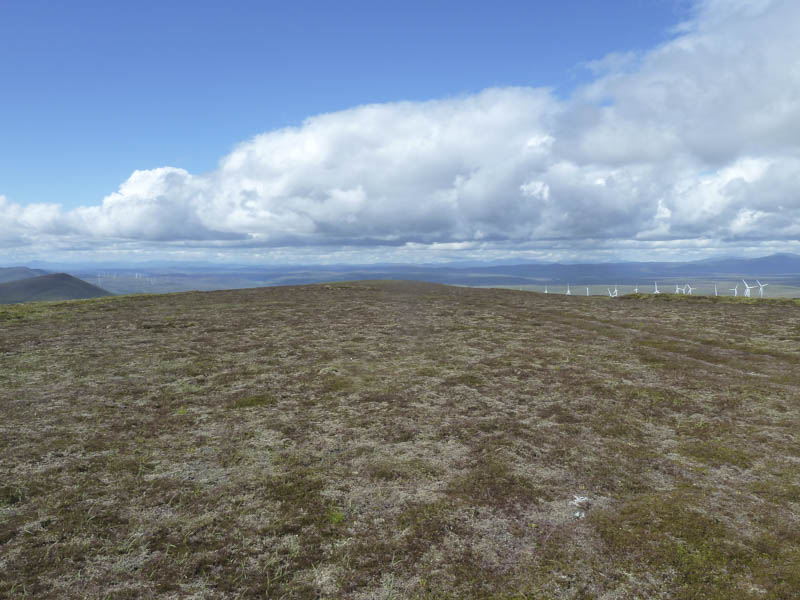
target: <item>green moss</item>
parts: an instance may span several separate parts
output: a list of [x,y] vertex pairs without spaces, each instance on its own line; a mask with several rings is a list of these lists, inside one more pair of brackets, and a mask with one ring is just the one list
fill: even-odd
[[345,515],[339,508],[330,506],[332,507],[328,507],[326,517],[328,521],[331,525],[338,525],[345,520]]

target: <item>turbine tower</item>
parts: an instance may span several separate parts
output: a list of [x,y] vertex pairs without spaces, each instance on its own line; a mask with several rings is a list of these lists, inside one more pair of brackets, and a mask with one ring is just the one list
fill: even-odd
[[586,295],[588,298],[589,294],[589,288],[587,285],[586,290]]
[[767,283],[763,284],[758,280],[756,280],[759,287],[759,294],[760,298],[764,298],[764,287],[768,286],[769,284]]
[[686,291],[682,288],[680,288],[678,284],[676,284],[675,289],[675,293],[676,295],[680,293]]
[[714,287],[714,293],[715,297],[718,296],[717,284],[715,282]]
[[569,282],[567,285],[566,295],[571,295],[570,286]]
[[637,294],[639,293],[638,283],[637,283],[634,289],[634,293]]
[[545,287],[544,294],[548,294],[548,286],[546,285]]
[[758,286],[753,285],[755,286],[750,286],[743,280],[746,290],[745,288],[744,296],[747,297],[751,297],[751,295],[750,290]]
[[[691,288],[693,287],[689,284],[686,284],[685,288],[684,289],[684,293],[688,293],[688,295],[692,295],[692,290],[697,288]],[[688,292],[686,291],[688,288]]]
[[730,291],[733,291],[735,297],[738,296],[738,282],[735,287],[736,288],[731,288]]
[[657,281],[655,282],[654,283],[654,293],[655,295],[660,294],[660,291],[658,289],[657,285]]

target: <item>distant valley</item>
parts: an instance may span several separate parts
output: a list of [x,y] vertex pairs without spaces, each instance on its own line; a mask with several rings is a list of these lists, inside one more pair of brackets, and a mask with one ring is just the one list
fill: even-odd
[[[753,259],[731,258],[689,262],[632,262],[581,264],[539,263],[486,265],[457,263],[417,265],[386,264],[366,265],[295,265],[283,266],[190,264],[174,265],[154,263],[137,265],[42,264],[50,270],[66,271],[102,290],[113,294],[189,292],[363,280],[407,280],[475,287],[503,287],[529,291],[565,293],[569,284],[571,294],[605,295],[617,285],[620,295],[634,292],[638,288],[641,293],[652,292],[657,281],[661,292],[673,292],[676,285],[691,284],[695,294],[714,294],[715,284],[720,295],[734,295],[733,288],[738,285],[737,295],[744,292],[743,278],[754,286],[756,278],[770,285],[765,288],[767,297],[800,297],[800,256],[792,254],[776,254]],[[40,276],[47,271],[23,267],[0,269],[0,282]]]
[[[478,287],[511,287],[532,291],[544,291],[545,286],[562,291],[568,283],[574,286],[588,286],[591,295],[605,294],[607,287],[624,286],[624,293],[629,293],[638,284],[643,292],[652,290],[655,281],[666,286],[689,283],[700,288],[694,293],[713,294],[713,282],[725,293],[743,278],[769,280],[769,296],[800,297],[800,256],[792,254],[777,254],[753,259],[737,258],[690,262],[632,262],[584,264],[539,263],[492,265],[451,263],[440,265],[410,265],[384,264],[372,265],[248,266],[202,264],[180,265],[149,264],[132,267],[99,267],[88,265],[58,265],[58,267],[115,294],[140,293],[161,293],[196,290],[204,291],[373,279],[410,280]],[[585,293],[585,289],[581,288],[572,293]]]

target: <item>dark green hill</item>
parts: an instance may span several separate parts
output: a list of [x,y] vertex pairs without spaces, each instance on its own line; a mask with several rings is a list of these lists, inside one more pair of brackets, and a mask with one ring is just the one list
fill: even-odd
[[8,282],[0,283],[0,304],[8,304],[35,301],[68,300],[93,298],[112,295],[105,290],[65,273],[56,273],[27,278]]
[[4,268],[0,268],[0,283],[2,283],[35,277],[47,274],[49,272],[39,269],[32,269],[25,267],[8,267]]

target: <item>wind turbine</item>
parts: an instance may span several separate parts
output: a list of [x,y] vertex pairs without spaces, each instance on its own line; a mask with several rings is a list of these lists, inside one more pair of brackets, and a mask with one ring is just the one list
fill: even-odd
[[571,295],[570,286],[569,282],[567,285],[566,295]]
[[607,288],[609,296],[610,297],[614,297],[612,292],[610,288],[611,287]]
[[586,290],[586,295],[588,298],[589,294],[589,288],[587,285]]
[[614,297],[618,297],[618,289],[616,284],[615,283],[614,293]]
[[548,286],[546,285],[545,287],[544,294],[548,294]]
[[757,286],[750,286],[743,280],[746,290],[745,288],[744,296],[747,297],[751,297],[751,295],[750,290],[756,287]]
[[638,294],[639,292],[638,283],[637,283],[634,289],[634,293]]
[[678,284],[676,284],[675,289],[675,293],[676,295],[682,293],[680,292],[684,292],[685,294],[685,289],[681,288],[680,288]]
[[715,297],[718,296],[717,284],[715,282],[714,287],[714,293]]
[[[689,284],[687,283],[684,289],[684,293],[688,293],[688,295],[692,295],[692,292],[694,288]],[[686,291],[688,288],[688,292]]]
[[654,282],[654,293],[655,295],[660,294],[660,290],[659,292],[657,285],[657,282]]
[[763,298],[764,291],[764,287],[768,286],[769,285],[768,283],[764,284],[763,285],[760,281],[756,280],[759,287],[759,292],[760,298]]
[[735,297],[738,296],[738,282],[735,287],[736,288],[731,288],[730,291],[733,291]]

